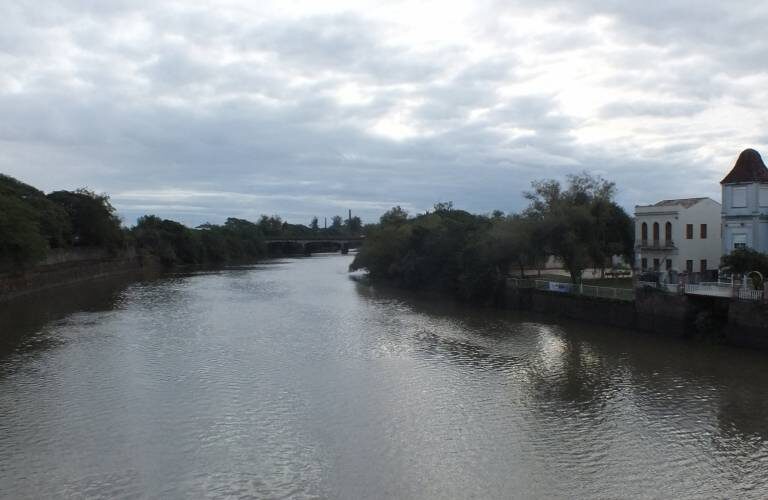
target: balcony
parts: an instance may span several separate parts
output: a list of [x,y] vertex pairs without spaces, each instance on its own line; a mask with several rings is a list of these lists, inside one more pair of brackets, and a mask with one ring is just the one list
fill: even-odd
[[637,240],[635,245],[637,249],[644,250],[648,250],[665,251],[669,252],[678,250],[673,240]]

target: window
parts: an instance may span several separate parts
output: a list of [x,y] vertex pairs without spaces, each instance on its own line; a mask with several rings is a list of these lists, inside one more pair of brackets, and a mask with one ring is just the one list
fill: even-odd
[[653,268],[656,272],[657,271],[660,269],[660,261],[658,258],[654,258],[653,261]]
[[702,259],[700,262],[700,271],[701,273],[705,273],[707,270],[707,261],[706,259]]
[[648,238],[648,228],[647,223],[643,222],[641,226],[641,238],[642,242],[647,242]]
[[746,191],[747,187],[734,187],[732,191],[732,207],[736,208],[747,207]]
[[759,205],[762,207],[768,207],[768,186],[762,186],[760,187],[759,196]]
[[700,235],[701,239],[706,239],[707,237],[707,224],[701,224],[700,231]]
[[665,227],[665,240],[668,246],[671,245],[672,241],[672,226],[671,222],[666,222]]
[[688,273],[692,273],[693,271],[693,260],[686,260],[686,270]]
[[733,249],[743,249],[747,248],[747,238],[746,234],[741,233],[733,234]]
[[668,271],[672,269],[672,260],[670,259],[666,259],[666,264],[665,264],[667,272]]
[[643,270],[647,270],[648,266],[647,258],[642,258],[641,261],[641,269]]
[[686,227],[686,239],[693,239],[693,224],[687,224]]
[[659,224],[656,222],[654,222],[653,227],[653,240],[655,244],[658,244],[659,238]]

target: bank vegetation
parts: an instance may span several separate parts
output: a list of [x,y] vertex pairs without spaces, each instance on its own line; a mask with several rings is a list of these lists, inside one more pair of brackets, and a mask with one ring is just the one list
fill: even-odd
[[339,216],[332,217],[330,227],[320,228],[316,217],[307,226],[287,223],[278,216],[263,216],[256,222],[230,217],[222,224],[207,223],[194,228],[152,215],[141,216],[133,227],[124,226],[108,196],[85,189],[70,191],[61,190],[47,194],[14,178],[0,174],[0,272],[19,271],[42,262],[51,251],[77,248],[102,249],[114,255],[133,247],[141,254],[154,256],[166,265],[201,265],[251,261],[264,257],[267,253],[267,237],[329,237],[359,235],[363,229],[361,220],[356,216],[346,220]]
[[487,301],[496,297],[510,271],[541,268],[549,256],[557,258],[568,272],[573,283],[579,282],[586,268],[606,269],[613,255],[621,256],[629,263],[633,257],[634,233],[632,218],[615,202],[615,183],[584,173],[569,176],[565,186],[553,179],[534,182],[531,190],[523,193],[529,204],[521,213],[505,214],[499,211],[486,215],[474,214],[455,208],[452,203],[437,203],[432,211],[412,217],[400,207],[395,207],[383,215],[378,224],[370,226],[366,232],[366,240],[350,266],[351,270],[367,270],[372,281],[385,281],[404,288],[419,290],[436,290],[453,294],[461,299]]

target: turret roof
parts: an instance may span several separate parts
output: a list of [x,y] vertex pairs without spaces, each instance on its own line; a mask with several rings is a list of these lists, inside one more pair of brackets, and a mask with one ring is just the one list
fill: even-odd
[[745,149],[739,156],[733,168],[720,183],[723,184],[762,182],[768,183],[768,169],[765,165],[759,153],[753,149]]

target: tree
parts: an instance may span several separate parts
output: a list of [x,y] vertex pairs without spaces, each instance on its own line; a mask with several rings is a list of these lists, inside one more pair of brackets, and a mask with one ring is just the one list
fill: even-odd
[[352,270],[367,269],[372,279],[391,281],[402,287],[412,289],[433,289],[446,291],[466,300],[486,300],[495,296],[502,283],[505,271],[500,264],[493,240],[489,235],[491,223],[489,218],[454,209],[452,205],[444,204],[431,213],[421,215],[408,220],[401,209],[390,211],[382,217],[382,223],[369,229],[366,233],[366,240],[350,267]]
[[383,225],[393,224],[394,225],[399,225],[403,223],[408,220],[408,212],[400,206],[395,206],[383,214],[380,218],[380,224]]
[[157,256],[164,265],[187,264],[199,264],[205,261],[204,249],[199,235],[193,230],[177,222],[168,220],[161,220],[158,216],[149,215],[139,218],[136,225],[131,232],[138,248]]
[[[750,248],[734,249],[731,253],[722,258],[722,264],[729,269],[732,273],[744,275],[752,271],[757,271],[762,274],[764,278],[768,277],[768,255]],[[754,279],[755,288],[759,288],[763,285],[757,281],[760,279]]]
[[313,217],[310,224],[310,229],[315,232],[319,230],[319,224],[318,219],[317,217]]
[[283,227],[284,223],[280,217],[276,215],[271,216],[261,215],[258,225],[262,232],[266,236],[280,236],[283,231]]
[[123,245],[123,234],[120,221],[113,206],[109,203],[109,197],[104,194],[100,195],[86,189],[82,188],[73,192],[69,191],[57,191],[47,195],[49,199],[64,209],[69,217],[72,230],[72,243],[77,246],[87,246],[104,247],[110,250],[115,250]]
[[499,260],[504,270],[513,265],[518,268],[521,277],[525,277],[525,269],[533,267],[539,269],[546,259],[545,244],[542,228],[532,218],[518,215],[513,215],[508,217],[494,218],[491,233]]
[[357,235],[361,233],[363,224],[359,216],[353,216],[352,218],[347,220],[347,230],[350,235]]
[[545,180],[532,183],[533,190],[524,194],[530,203],[524,214],[536,221],[542,229],[547,253],[558,257],[570,275],[573,283],[577,283],[581,278],[584,269],[591,265],[603,268],[606,260],[617,250],[628,256],[632,254],[632,219],[612,200],[615,193],[615,184],[585,172],[578,175],[568,175],[568,188],[564,191],[557,180]]
[[328,229],[329,233],[334,234],[341,234],[343,227],[343,220],[341,216],[336,215],[332,217],[331,225]]
[[0,267],[16,267],[34,263],[44,258],[48,249],[48,244],[40,231],[38,215],[34,209],[16,197],[0,195]]
[[18,203],[30,209],[37,224],[39,233],[47,241],[49,248],[61,248],[70,245],[72,237],[70,220],[66,210],[49,200],[43,192],[14,178],[0,174],[0,197],[15,200],[14,204]]

